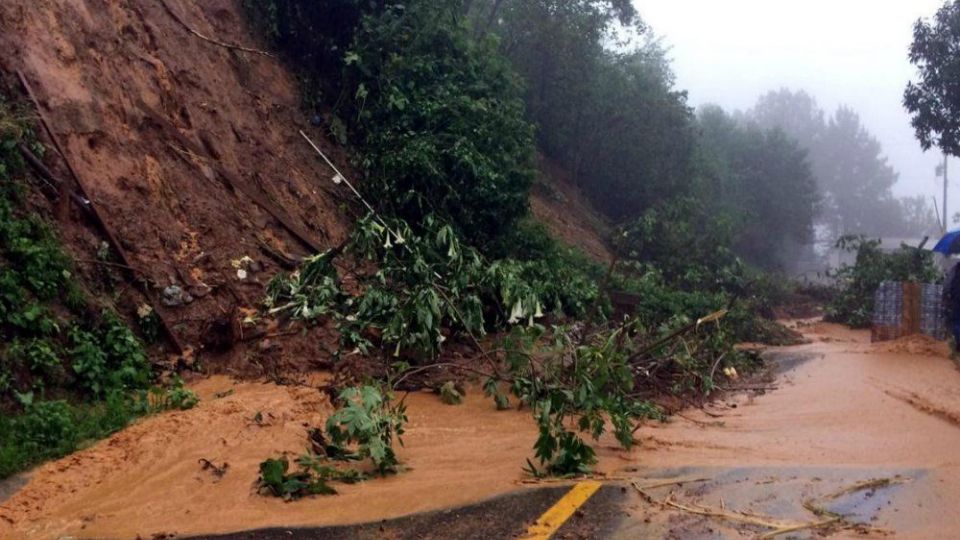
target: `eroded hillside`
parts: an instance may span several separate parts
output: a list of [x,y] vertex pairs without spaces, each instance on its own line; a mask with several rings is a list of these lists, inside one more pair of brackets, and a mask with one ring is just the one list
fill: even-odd
[[[207,340],[203,333],[227,320],[230,324],[262,298],[264,285],[287,256],[297,256],[339,243],[350,223],[328,169],[297,132],[306,129],[335,161],[344,165],[343,154],[329,148],[320,130],[303,115],[295,80],[276,57],[221,45],[238,44],[250,49],[262,48],[245,22],[239,1],[219,0],[201,2],[76,0],[39,2],[15,0],[0,4],[0,47],[6,52],[1,60],[7,74],[23,72],[89,196],[125,250],[130,263],[161,300],[165,287],[176,286],[188,294],[156,304],[184,345],[199,348]],[[93,259],[99,244],[79,231],[77,212],[64,231],[77,258]],[[142,300],[128,287],[118,302],[130,308]],[[51,152],[46,160],[65,178],[70,178],[59,157]],[[255,263],[242,262],[247,279],[239,279],[237,261],[249,256]]]

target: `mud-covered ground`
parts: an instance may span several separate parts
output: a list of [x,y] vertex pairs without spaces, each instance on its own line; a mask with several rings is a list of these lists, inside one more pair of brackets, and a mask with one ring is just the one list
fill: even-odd
[[[631,488],[632,480],[646,486],[661,479],[698,478],[707,480],[648,490],[659,501],[671,494],[675,501],[801,522],[815,519],[802,504],[869,479],[895,479],[890,486],[858,491],[829,501],[825,508],[846,514],[861,527],[832,530],[837,537],[892,534],[905,538],[940,538],[960,533],[960,516],[952,510],[960,496],[960,377],[943,344],[919,338],[870,345],[868,333],[817,323],[801,328],[813,343],[772,351],[771,358],[783,367],[771,390],[750,391],[721,400],[706,411],[687,411],[667,424],[649,424],[638,432],[643,445],[632,452],[620,452],[610,440],[599,443],[600,473],[624,494],[605,505],[609,535],[627,538],[641,534],[679,538],[750,538],[766,530],[650,504]],[[340,488],[341,494],[286,503],[254,493],[258,462],[280,452],[302,453],[306,425],[320,425],[330,406],[324,397],[312,388],[210,378],[194,384],[203,399],[196,409],[151,417],[95,446],[32,471],[26,485],[0,505],[0,534],[25,538],[136,538],[162,533],[211,534],[275,526],[319,526],[369,522],[475,503],[502,494],[557,486],[530,484],[521,471],[536,434],[528,411],[496,411],[492,403],[474,391],[463,406],[446,406],[430,393],[408,395],[410,426],[400,456],[408,470],[395,476]],[[230,466],[220,479],[201,467],[200,458]]]

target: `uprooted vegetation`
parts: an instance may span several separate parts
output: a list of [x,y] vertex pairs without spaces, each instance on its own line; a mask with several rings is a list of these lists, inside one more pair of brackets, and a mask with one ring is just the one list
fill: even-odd
[[27,198],[26,165],[19,149],[22,144],[41,156],[44,149],[31,132],[29,113],[0,98],[0,412],[0,478],[4,478],[43,460],[67,455],[82,445],[123,428],[136,417],[162,410],[191,407],[197,399],[176,376],[170,386],[158,387],[142,341],[116,313],[107,299],[95,299],[79,285],[71,257],[64,251],[55,232]]
[[369,462],[374,475],[384,475],[398,472],[399,462],[393,445],[395,438],[401,445],[406,419],[404,403],[392,404],[393,396],[389,393],[383,394],[379,387],[368,385],[344,389],[337,398],[339,409],[328,418],[324,429],[312,428],[308,433],[310,450],[296,459],[298,470],[288,474],[289,462],[285,456],[268,459],[260,464],[260,491],[289,500],[305,495],[336,494],[331,482],[354,483],[365,479],[370,475],[359,468],[346,465],[351,462]]
[[[346,246],[311,257],[295,274],[277,276],[268,289],[265,311],[308,324],[334,320],[342,341],[334,356],[349,364],[352,353],[383,359],[379,375],[395,383],[432,367],[479,377],[498,408],[510,406],[504,388],[515,396],[518,406],[530,407],[541,430],[535,453],[545,473],[560,474],[586,473],[595,455],[577,432],[599,438],[611,425],[622,447],[631,448],[636,421],[663,416],[649,400],[659,394],[708,395],[728,370],[750,371],[752,359],[732,348],[736,338],[719,325],[732,298],[722,291],[706,294],[674,290],[653,270],[640,271],[640,279],[624,279],[642,298],[631,317],[608,319],[610,308],[597,286],[601,267],[556,256],[533,261],[501,260],[490,262],[476,250],[461,245],[450,227],[432,225],[421,237],[399,219],[387,222],[372,215],[359,223]],[[469,363],[437,362],[447,342],[467,344],[474,352]],[[346,294],[334,262],[339,258],[353,259],[349,274],[360,293]],[[495,348],[480,340],[489,331],[508,332]],[[686,313],[712,314],[699,320]],[[538,476],[542,472],[531,463],[530,471]],[[548,327],[540,323],[545,317],[554,322]],[[576,422],[575,431],[568,428],[568,421]]]
[[[512,59],[502,54],[495,40],[480,38],[459,2],[311,5],[281,0],[249,6],[251,13],[301,74],[310,103],[326,121],[331,137],[352,147],[362,178],[352,179],[332,170],[333,182],[357,185],[365,212],[345,244],[305,259],[297,271],[277,276],[268,287],[263,314],[300,324],[332,324],[339,334],[337,387],[349,387],[379,378],[383,395],[429,373],[477,380],[499,409],[515,405],[531,409],[540,433],[527,471],[538,476],[586,473],[596,457],[585,437],[596,439],[611,430],[623,448],[631,448],[637,423],[665,415],[653,400],[667,393],[689,402],[711,394],[723,380],[756,367],[756,359],[732,347],[737,340],[792,339],[758,313],[772,317],[771,304],[786,291],[776,280],[744,263],[734,250],[745,237],[744,222],[688,189],[675,189],[664,203],[641,198],[607,208],[624,223],[616,232],[615,262],[607,267],[557,243],[526,217],[534,151],[530,120],[523,120],[523,93]],[[614,85],[649,76],[656,95],[674,102],[673,121],[690,123],[680,95],[669,92],[670,79],[654,47],[610,68]],[[289,478],[297,490],[270,489],[282,497],[303,494],[331,479],[308,453],[292,477],[280,461],[265,462],[271,486]],[[809,188],[809,174],[799,152],[775,136],[758,135],[787,149],[781,153],[773,146],[751,159],[793,170],[799,190]],[[783,235],[807,235],[815,196],[791,197],[809,203]],[[626,305],[614,305],[607,296],[611,288],[629,297]],[[457,389],[439,388],[445,402],[457,403]],[[624,92],[620,97],[646,103],[651,94]],[[331,25],[326,10],[336,7],[344,24]],[[724,164],[729,170],[748,160],[737,156]],[[764,264],[775,265],[775,255],[764,253]],[[672,146],[671,155],[684,151],[682,144]],[[364,368],[349,369],[361,357]]]

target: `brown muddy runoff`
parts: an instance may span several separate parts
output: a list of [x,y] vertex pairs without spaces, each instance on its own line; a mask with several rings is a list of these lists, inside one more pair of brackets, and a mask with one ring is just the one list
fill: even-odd
[[[306,425],[320,426],[330,409],[326,399],[314,389],[212,377],[194,384],[203,401],[195,409],[151,417],[90,448],[32,471],[27,485],[0,506],[0,537],[27,538],[133,538],[165,533],[190,534],[224,532],[270,526],[326,525],[372,521],[473,502],[510,491],[529,488],[521,469],[537,434],[527,411],[498,412],[477,390],[460,406],[443,405],[433,394],[417,393],[406,397],[410,422],[400,456],[408,470],[396,476],[338,488],[340,495],[310,498],[290,503],[254,493],[259,462],[285,451],[296,455],[303,451]],[[692,410],[668,423],[647,425],[638,432],[643,445],[632,452],[618,451],[609,439],[598,444],[599,471],[612,478],[655,477],[667,471],[713,471],[719,482],[728,475],[727,503],[759,495],[772,500],[795,489],[801,495],[818,491],[818,483],[840,483],[904,471],[912,479],[869,520],[903,538],[942,538],[960,530],[960,517],[953,510],[960,496],[960,375],[947,356],[946,345],[917,337],[871,345],[867,333],[815,322],[800,328],[813,343],[788,349],[811,357],[778,377],[778,389],[763,395],[744,394],[723,399],[710,408],[717,418]],[[627,505],[623,537],[631,537],[631,519],[639,525],[663,513],[637,500]],[[200,467],[200,458],[230,465],[221,479]],[[710,498],[718,496],[702,492],[703,504],[721,504]],[[742,532],[722,529],[726,537],[742,537]],[[666,520],[663,531],[669,537],[672,521]],[[264,425],[252,421],[259,411]],[[214,397],[232,389],[230,396]]]

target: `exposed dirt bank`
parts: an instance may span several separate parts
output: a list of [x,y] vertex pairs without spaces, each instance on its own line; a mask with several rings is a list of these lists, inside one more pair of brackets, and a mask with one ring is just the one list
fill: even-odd
[[[462,406],[445,406],[433,394],[413,393],[407,399],[411,423],[400,456],[409,470],[396,476],[341,488],[341,494],[287,503],[253,493],[259,461],[283,451],[302,452],[305,424],[319,425],[328,412],[325,399],[313,389],[237,382],[217,376],[196,385],[204,400],[195,410],[152,417],[96,446],[35,470],[28,485],[0,506],[0,533],[32,538],[81,537],[133,538],[162,532],[215,533],[269,526],[325,525],[371,521],[477,501],[522,487],[524,459],[530,456],[535,430],[528,412],[499,412],[476,391]],[[943,537],[944,531],[960,531],[960,516],[951,510],[960,496],[960,430],[952,419],[960,417],[960,375],[947,357],[887,352],[898,344],[869,344],[867,333],[821,324],[803,327],[812,344],[785,349],[805,361],[787,365],[771,393],[730,397],[710,408],[720,418],[693,411],[664,425],[649,425],[638,431],[643,447],[631,453],[617,451],[608,440],[599,444],[600,471],[614,478],[708,475],[714,478],[712,486],[695,486],[677,493],[703,504],[726,504],[739,509],[801,516],[803,499],[870,478],[900,474],[911,479],[888,498],[862,498],[863,509],[845,500],[871,525],[896,531],[905,538]],[[636,499],[627,509],[644,531],[661,520],[663,537],[710,537],[707,530],[722,531],[729,538],[748,537],[755,533],[667,512]],[[228,473],[219,481],[197,464],[200,458],[229,463]],[[217,399],[213,394],[231,389],[234,393]],[[266,426],[252,422],[259,410]],[[626,522],[624,535],[637,531]]]
[[[294,256],[311,252],[280,221],[294,223],[319,249],[340,243],[351,221],[341,207],[342,192],[329,181],[332,175],[297,132],[304,128],[352,176],[342,153],[324,140],[324,128],[311,126],[301,109],[297,83],[277,58],[225,48],[197,38],[171,15],[171,11],[192,29],[223,42],[263,48],[248,26],[239,0],[163,0],[4,0],[0,5],[0,72],[23,71],[93,201],[129,256],[131,265],[157,291],[175,284],[188,293],[193,301],[171,306],[157,305],[183,343],[199,349],[208,326],[216,319],[236,318],[236,309],[253,307],[263,297],[263,286],[280,266],[263,248]],[[322,355],[315,337],[298,341],[288,338],[281,346],[232,356],[216,363],[209,354],[205,360],[209,367],[233,367],[243,370],[257,364],[269,369],[285,360],[301,362]],[[77,211],[68,222],[60,224],[66,245],[81,260],[96,261],[99,242],[79,233],[82,217]],[[142,301],[133,288],[124,288],[118,302],[129,309]],[[246,279],[239,279],[233,262],[247,256],[255,260]],[[51,150],[46,159],[62,178],[70,179],[60,159]],[[90,283],[103,268],[80,262],[81,276]],[[279,210],[279,219],[254,198]]]
[[538,179],[532,189],[530,202],[533,215],[544,224],[553,235],[568,245],[577,247],[596,261],[607,264],[614,258],[608,243],[611,231],[587,198],[573,183],[568,173],[542,156],[539,161]]

